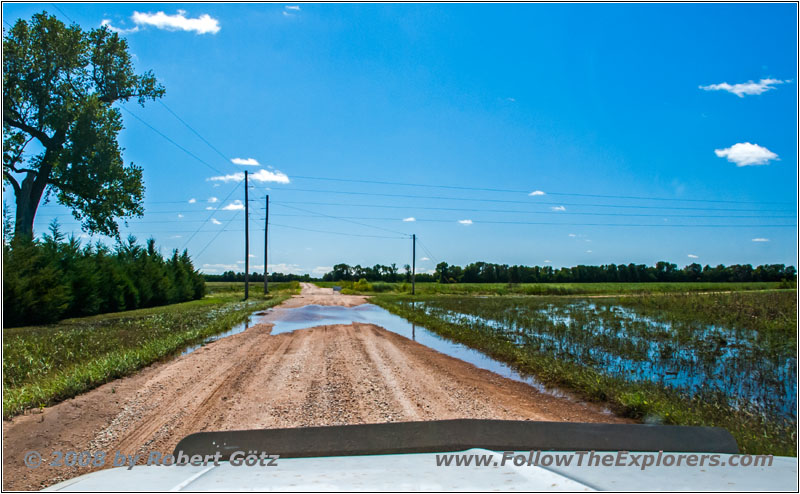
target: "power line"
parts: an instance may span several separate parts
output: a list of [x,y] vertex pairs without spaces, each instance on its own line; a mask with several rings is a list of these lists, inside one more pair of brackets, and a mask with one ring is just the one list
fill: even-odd
[[345,195],[389,197],[399,198],[443,200],[478,202],[503,203],[515,204],[538,205],[591,207],[614,208],[641,209],[674,210],[724,211],[759,212],[789,212],[780,210],[741,209],[731,208],[709,208],[666,206],[622,205],[598,204],[582,203],[526,201],[494,199],[476,198],[471,197],[465,198],[458,197],[432,196],[405,194],[373,193],[369,192],[344,191],[317,189],[286,189],[281,192],[304,192],[325,193]]
[[68,16],[61,8],[59,8],[57,4],[53,3],[50,4],[57,10],[68,20],[73,23],[76,23],[73,19]]
[[228,221],[223,229],[217,232],[217,233],[203,248],[200,252],[195,255],[195,258],[199,258],[200,255],[216,240],[223,231],[227,231],[224,229],[227,228],[233,220],[237,218],[239,211]]
[[[318,177],[303,175],[292,175],[294,179],[387,185],[444,189],[514,193],[522,193],[529,194],[528,190],[461,186],[435,184],[437,185],[404,182],[338,178],[330,177]],[[711,203],[752,204],[779,204],[790,205],[790,202],[699,199],[688,199],[647,196],[618,195],[593,194],[565,192],[546,192],[546,195],[573,197],[581,197],[661,201]],[[178,120],[219,155],[229,163],[229,158],[163,102],[159,100],[161,105]],[[576,206],[610,207],[631,208],[667,209],[679,209],[749,211],[755,212],[760,210],[671,207],[660,208],[653,206],[622,206],[587,204],[566,204]],[[477,200],[487,202],[512,202],[525,203],[521,201],[483,200],[478,199],[429,197],[433,199],[464,200]],[[331,193],[345,193],[347,192],[331,191]],[[304,191],[319,192],[325,191],[306,190]],[[559,203],[539,203],[555,205]],[[378,194],[359,193],[367,195],[376,195]],[[293,189],[301,192],[305,189]],[[423,198],[425,196],[415,196]]]
[[[410,206],[406,205],[400,206],[380,204],[372,204],[324,202],[300,201],[273,201],[277,204],[302,204],[353,207],[384,208],[391,209],[409,209],[464,212],[486,212],[509,213],[540,214],[590,214],[614,216],[638,216],[634,214],[622,213],[597,213],[575,212],[536,211],[526,210],[513,210],[473,208],[456,208],[425,206]],[[752,218],[793,218],[796,216],[776,216],[772,217],[759,215]],[[659,214],[651,216],[661,217],[665,216],[684,217],[691,217],[688,215],[679,215]],[[707,217],[728,217],[721,215],[710,215]]]
[[430,250],[423,244],[419,237],[417,237],[417,241],[421,246],[428,256],[431,258],[438,264],[439,262],[438,258],[432,254]]
[[[190,236],[184,244],[181,250],[185,249],[189,242],[193,239],[196,234],[202,228],[202,224],[195,233]],[[229,193],[223,201],[224,202],[238,189],[242,182],[238,182],[234,187]],[[206,221],[208,221],[212,218],[216,211],[216,210],[211,212],[211,214],[207,217]]]
[[155,132],[172,144],[196,160],[219,174],[224,175],[224,173],[210,164],[200,158],[187,149],[182,146],[154,127],[150,124],[125,107],[123,106],[119,106],[124,110]]
[[340,217],[335,216],[322,213],[319,213],[295,207],[282,204],[283,207],[297,210],[313,214],[319,216],[321,216],[339,220],[367,227],[384,231],[391,233],[409,236],[405,233],[383,228],[372,225],[367,224]]
[[[738,218],[763,219],[795,219],[795,216],[786,215],[782,216],[739,215],[688,215],[666,214],[643,214],[621,213],[601,213],[579,212],[533,211],[504,211],[509,212],[531,214],[560,215],[577,215],[600,216],[625,217],[649,217],[698,218],[717,218],[721,219]],[[343,216],[336,218],[345,219],[391,221],[403,221],[398,217],[376,217],[354,216]],[[429,221],[427,222],[451,221],[447,219],[424,219],[415,217],[414,221],[420,222]],[[276,216],[295,217],[311,217],[314,215],[290,214],[276,214]],[[461,209],[456,211],[485,212],[492,210],[468,209]]]
[[158,102],[170,113],[179,121],[184,125],[207,145],[224,159],[228,162],[230,161],[228,157],[217,148],[210,142],[206,139],[197,131],[185,121],[181,118],[161,100]]
[[405,236],[401,237],[385,236],[358,234],[340,232],[324,230],[312,229],[300,227],[289,225],[278,224],[274,223],[270,223],[270,227],[275,226],[292,229],[312,232],[332,234],[353,237],[372,238],[395,239],[401,239],[405,240],[409,237]]
[[[301,179],[323,181],[328,181],[372,184],[444,189],[497,192],[514,193],[520,193],[529,194],[528,190],[461,186],[443,185],[437,185],[413,183],[356,179],[349,179],[325,177],[318,177],[298,175],[293,175],[292,179]],[[577,193],[555,192],[546,192],[546,195],[604,198],[646,200],[663,201],[696,202],[732,203],[739,204],[743,203],[758,204],[793,204],[789,202],[759,201],[723,200],[701,199],[686,199],[643,196],[610,195]]]

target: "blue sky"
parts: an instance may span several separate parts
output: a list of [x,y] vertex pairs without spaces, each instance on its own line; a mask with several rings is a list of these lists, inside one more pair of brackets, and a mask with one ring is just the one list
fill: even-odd
[[[563,266],[667,260],[679,264],[794,263],[797,256],[797,5],[607,4],[408,5],[278,4],[58,4],[5,4],[2,11],[5,24],[43,10],[93,29],[104,23],[124,32],[139,71],[152,70],[167,89],[163,103],[124,106],[210,166],[201,163],[125,112],[125,159],[143,166],[146,184],[145,216],[126,227],[142,240],[152,234],[165,251],[187,247],[197,266],[208,273],[241,268],[244,254],[242,211],[220,209],[244,197],[240,182],[208,179],[248,171],[273,180],[252,183],[251,266],[263,270],[263,201],[270,193],[270,270],[321,273],[334,264],[411,263],[410,241],[401,234],[418,234],[418,269],[431,270],[439,260],[458,265],[478,260],[515,264]],[[79,229],[63,208],[49,205],[40,209],[34,229],[40,234],[57,214],[66,230]],[[430,187],[323,180],[319,178],[422,184]],[[171,114],[170,109],[217,149],[213,149]],[[235,158],[258,161],[258,166],[233,164]]]

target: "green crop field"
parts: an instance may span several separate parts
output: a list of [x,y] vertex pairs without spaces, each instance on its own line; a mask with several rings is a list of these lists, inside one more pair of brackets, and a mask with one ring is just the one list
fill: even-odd
[[[587,399],[602,402],[620,414],[646,422],[685,425],[716,425],[730,430],[745,453],[795,455],[797,435],[796,316],[796,291],[736,291],[729,293],[652,293],[613,297],[567,297],[422,295],[416,296],[383,294],[373,297],[372,301],[392,312],[445,337],[477,349],[551,385],[569,389]],[[764,288],[744,283],[739,290]],[[616,286],[604,284],[600,290],[614,290]]]
[[[707,292],[769,290],[784,289],[791,290],[797,286],[794,282],[726,282],[722,283],[700,282],[603,283],[525,283],[519,284],[497,283],[458,283],[446,284],[426,282],[416,284],[416,293],[422,295],[430,294],[453,295],[606,295],[677,292]],[[319,286],[326,287],[341,286],[344,293],[364,294],[387,293],[411,293],[411,284],[402,282],[394,283],[385,282],[347,281],[337,282],[314,282]]]
[[243,285],[209,283],[207,296],[200,300],[152,308],[64,320],[52,325],[11,328],[5,330],[3,336],[3,417],[8,418],[30,408],[45,406],[81,393],[114,379],[127,375],[160,359],[176,354],[191,345],[203,342],[206,338],[225,331],[244,320],[255,311],[276,305],[300,289],[297,282],[273,284],[270,295],[266,297],[253,287],[250,300],[242,302]]

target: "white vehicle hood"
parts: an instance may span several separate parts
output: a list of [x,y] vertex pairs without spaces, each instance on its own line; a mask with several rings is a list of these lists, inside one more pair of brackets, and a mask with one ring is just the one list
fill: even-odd
[[[505,466],[436,466],[436,453],[386,455],[279,459],[276,466],[234,466],[224,461],[216,466],[136,466],[130,469],[123,467],[101,470],[51,486],[46,491],[337,491],[586,491],[600,490],[667,491],[798,491],[797,458],[775,457],[771,466],[755,467],[649,467],[643,471],[636,467],[561,467],[515,466],[508,462]],[[501,453],[475,448],[462,453],[467,454],[494,454],[499,460]],[[723,460],[732,455],[721,454]]]

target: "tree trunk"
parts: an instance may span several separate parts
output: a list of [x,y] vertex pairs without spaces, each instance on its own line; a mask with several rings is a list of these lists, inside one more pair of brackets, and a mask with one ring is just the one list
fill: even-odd
[[47,184],[52,168],[52,164],[49,159],[52,159],[53,153],[49,150],[46,151],[39,169],[36,173],[32,172],[28,172],[25,178],[22,182],[16,198],[15,238],[20,239],[24,237],[31,239],[33,238],[33,224],[38,207]]

